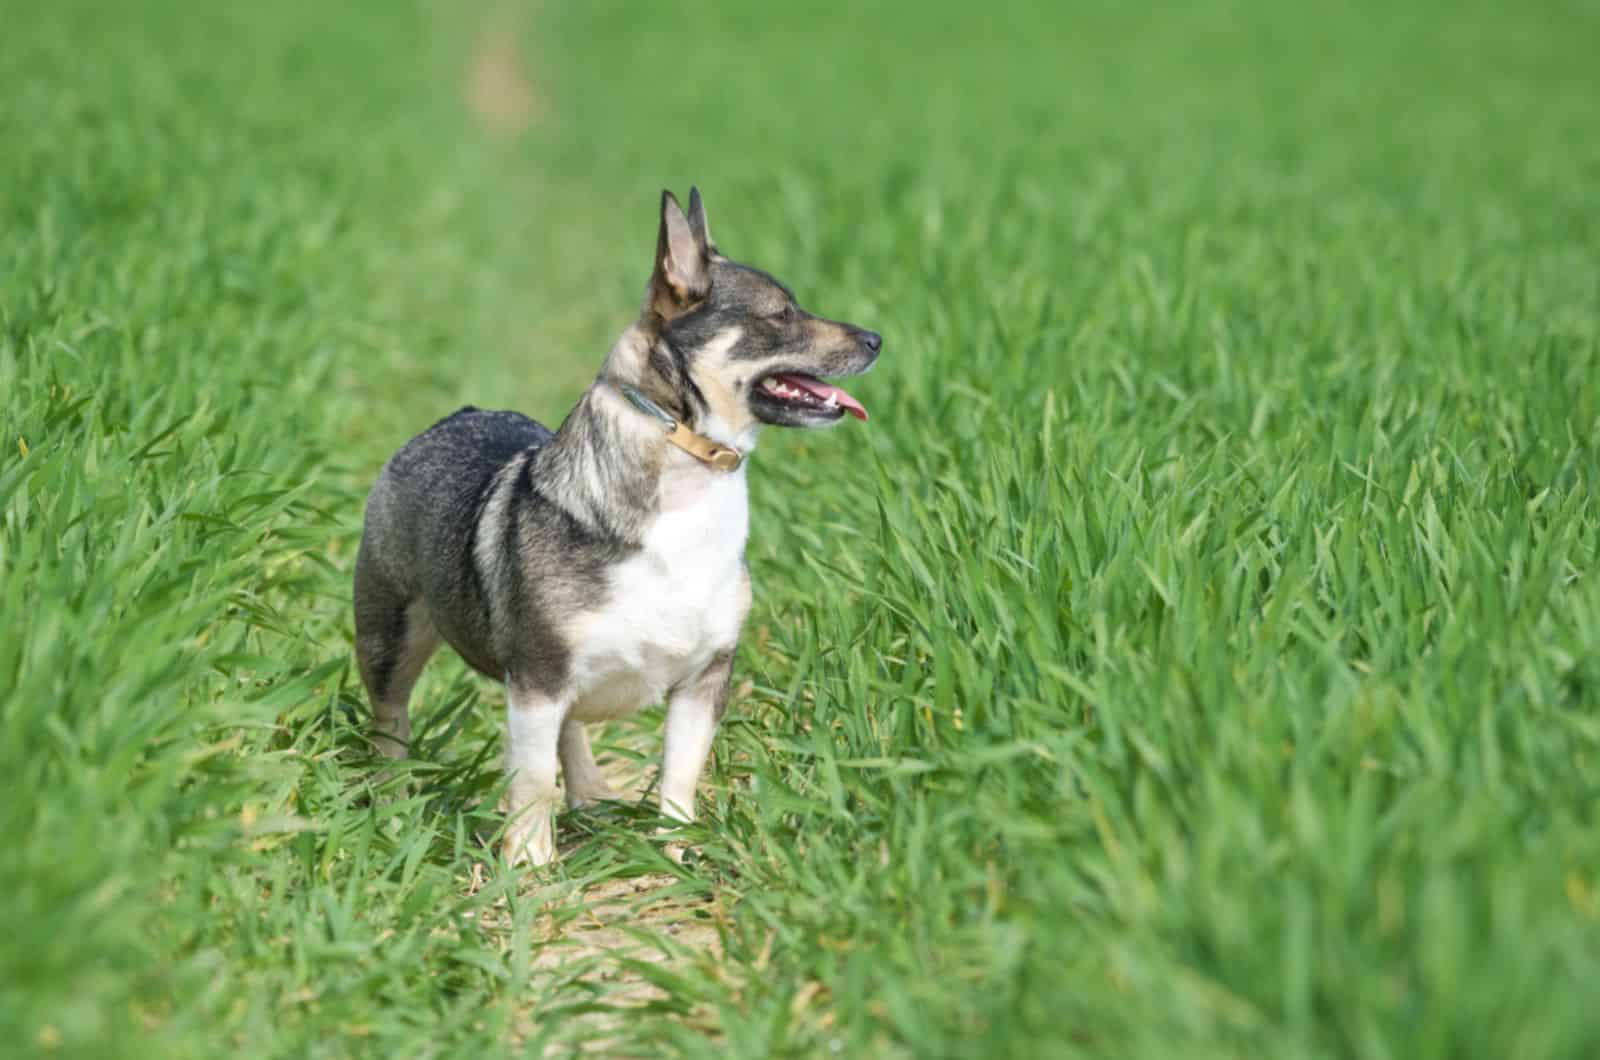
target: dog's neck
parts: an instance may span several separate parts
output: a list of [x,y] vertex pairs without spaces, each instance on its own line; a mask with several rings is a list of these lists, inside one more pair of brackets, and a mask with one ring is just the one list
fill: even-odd
[[731,446],[719,443],[697,432],[678,420],[645,395],[639,388],[630,384],[614,384],[632,406],[661,425],[668,443],[717,471],[728,472],[742,465],[743,453]]
[[[716,414],[708,402],[693,400],[651,368],[651,355],[663,356],[637,325],[624,333],[608,356],[598,376],[562,424],[555,438],[540,451],[541,471],[550,497],[591,530],[631,543],[638,543],[651,519],[664,509],[689,503],[721,478],[736,478],[740,489],[744,482],[743,457],[755,446],[755,421],[740,431]],[[671,442],[662,422],[630,401],[624,389],[633,388],[702,438],[737,451],[741,459],[736,469],[721,469]]]
[[[648,327],[642,322],[630,326],[616,342],[602,366],[597,383],[608,382],[619,387],[632,386],[680,423],[718,443],[746,453],[755,447],[760,424],[735,395],[716,379],[716,373],[698,386],[689,369],[657,327]],[[714,343],[697,355],[703,359],[719,357],[725,352]],[[737,339],[737,330],[718,338]]]

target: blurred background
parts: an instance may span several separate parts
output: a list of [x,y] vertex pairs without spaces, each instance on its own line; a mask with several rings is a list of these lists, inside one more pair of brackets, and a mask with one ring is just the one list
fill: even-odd
[[[452,1055],[603,1041],[623,1055],[1600,1056],[1600,884],[1596,468],[1600,468],[1600,6],[1590,0],[1435,0],[765,4],[0,0],[0,826],[0,1050],[108,1055]],[[756,607],[739,661],[740,689],[703,794],[709,856],[638,900],[674,903],[716,944],[678,945],[644,913],[628,926],[664,960],[641,970],[598,943],[554,974],[590,888],[662,869],[646,824],[566,822],[564,867],[533,882],[487,873],[500,693],[441,658],[420,690],[421,795],[375,810],[349,649],[348,581],[365,488],[398,443],[465,402],[560,420],[636,310],[652,263],[660,189],[702,189],[720,248],[781,276],[808,309],[881,331],[885,356],[853,390],[873,417],[828,433],[767,431],[751,472]],[[650,718],[600,742],[642,776],[656,737]],[[646,980],[661,987],[646,1018],[585,1022]]]
[[[890,337],[902,386],[992,298],[1049,289],[1080,304],[1149,263],[1242,269],[1264,263],[1273,283],[1359,242],[1367,258],[1413,257],[1414,235],[1431,237],[1441,257],[1472,251],[1478,269],[1509,248],[1530,248],[1539,282],[1528,286],[1553,314],[1592,292],[1572,261],[1593,246],[1593,211],[1584,208],[1593,167],[1593,5],[1550,2],[1514,16],[1495,3],[1275,5],[1229,0],[1176,4],[1061,3],[696,7],[618,4],[201,5],[172,0],[108,6],[70,1],[15,15],[4,51],[9,95],[6,197],[13,227],[47,212],[59,247],[87,231],[86,196],[113,199],[121,214],[94,216],[93,235],[108,240],[141,226],[196,235],[197,249],[230,266],[221,218],[259,202],[287,219],[322,196],[322,239],[348,232],[381,245],[378,313],[406,318],[405,349],[369,349],[349,358],[347,381],[356,386],[377,363],[454,396],[503,393],[503,402],[564,408],[631,311],[647,270],[658,189],[701,186],[726,249],[780,273],[820,312],[873,322]],[[66,178],[81,181],[72,209],[51,210]],[[910,327],[932,300],[934,332]],[[399,424],[366,420],[387,435]]]

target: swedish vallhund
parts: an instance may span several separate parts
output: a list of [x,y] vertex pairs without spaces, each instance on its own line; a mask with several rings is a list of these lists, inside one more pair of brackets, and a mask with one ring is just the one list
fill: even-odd
[[641,313],[615,343],[594,381],[556,432],[516,412],[463,408],[405,444],[386,464],[369,496],[354,580],[356,655],[374,710],[374,741],[386,756],[404,757],[410,740],[408,700],[421,671],[442,641],[507,689],[508,860],[541,865],[553,859],[558,761],[569,808],[614,797],[593,758],[584,724],[627,715],[665,699],[667,704],[659,798],[662,815],[685,823],[694,819],[696,785],[728,700],[732,659],[752,595],[744,553],[748,527],[746,461],[761,426],[820,427],[867,414],[859,401],[819,377],[862,374],[880,355],[880,334],[810,314],[773,276],[722,256],[711,238],[701,197],[692,189],[686,214],[671,192],[663,192],[655,262]]

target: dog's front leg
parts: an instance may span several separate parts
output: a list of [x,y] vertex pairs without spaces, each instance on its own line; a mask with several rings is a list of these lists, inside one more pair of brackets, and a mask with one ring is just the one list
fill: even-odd
[[664,752],[660,792],[660,810],[662,815],[684,823],[695,820],[695,790],[710,749],[715,730],[725,711],[728,699],[733,654],[731,650],[720,654],[698,675],[675,691],[669,701],[665,727]]
[[550,862],[555,854],[553,816],[558,799],[557,779],[559,739],[569,704],[522,686],[514,680],[508,682],[508,738],[507,767],[510,774],[507,807],[510,819],[504,839],[504,854],[512,864],[529,863],[538,866]]

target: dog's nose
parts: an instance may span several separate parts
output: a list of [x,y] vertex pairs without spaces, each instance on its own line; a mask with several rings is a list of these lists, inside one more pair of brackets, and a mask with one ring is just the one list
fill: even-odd
[[879,353],[882,343],[882,338],[880,334],[872,331],[862,331],[858,336],[860,340],[871,353],[875,354]]

